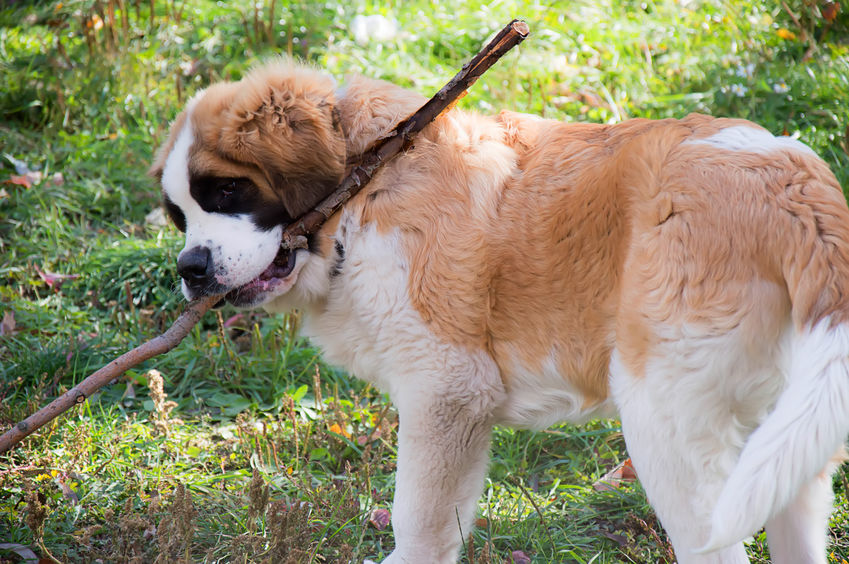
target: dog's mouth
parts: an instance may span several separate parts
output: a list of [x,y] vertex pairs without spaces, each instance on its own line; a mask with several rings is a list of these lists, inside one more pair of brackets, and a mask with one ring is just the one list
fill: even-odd
[[290,251],[281,247],[273,260],[265,270],[260,273],[257,277],[243,285],[227,293],[225,297],[228,302],[238,306],[245,306],[254,305],[259,302],[263,296],[277,289],[286,282],[295,271],[297,250]]

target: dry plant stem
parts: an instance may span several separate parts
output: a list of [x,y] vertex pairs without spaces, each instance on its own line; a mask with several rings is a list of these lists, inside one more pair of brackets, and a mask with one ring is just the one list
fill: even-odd
[[0,437],[0,454],[5,453],[23,439],[75,405],[83,402],[95,392],[131,368],[150,358],[164,353],[175,347],[210,308],[222,299],[221,295],[203,297],[191,302],[180,316],[166,332],[127,352],[92,374],[49,404],[13,427]]
[[368,183],[380,166],[400,152],[410,147],[414,136],[456,101],[476,80],[508,51],[527,37],[529,29],[525,22],[514,20],[495,36],[493,40],[465,65],[459,73],[416,112],[402,122],[387,136],[377,141],[370,149],[363,153],[353,165],[349,166],[347,175],[335,191],[322,201],[317,207],[289,225],[283,232],[282,246],[287,249],[306,248],[306,236],[316,232],[321,225]]

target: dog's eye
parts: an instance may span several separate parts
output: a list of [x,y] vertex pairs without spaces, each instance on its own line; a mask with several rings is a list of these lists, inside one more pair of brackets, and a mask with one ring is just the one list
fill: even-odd
[[219,187],[219,191],[222,197],[228,198],[233,195],[236,189],[237,180],[233,179],[229,179],[224,181]]
[[190,192],[193,197],[200,205],[203,210],[211,213],[230,214],[238,214],[251,212],[255,205],[257,189],[248,178],[240,177],[194,176],[190,181]]
[[239,183],[239,179],[221,179],[216,185],[216,189],[217,195],[214,199],[214,207],[215,211],[227,213],[231,211],[237,196],[237,190]]

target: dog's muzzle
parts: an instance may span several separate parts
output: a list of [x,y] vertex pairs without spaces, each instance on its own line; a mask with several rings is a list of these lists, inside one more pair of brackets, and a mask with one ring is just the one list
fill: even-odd
[[203,246],[197,246],[180,253],[177,262],[177,270],[179,274],[192,294],[197,296],[211,293],[214,288],[219,286],[214,278],[214,266],[210,249]]

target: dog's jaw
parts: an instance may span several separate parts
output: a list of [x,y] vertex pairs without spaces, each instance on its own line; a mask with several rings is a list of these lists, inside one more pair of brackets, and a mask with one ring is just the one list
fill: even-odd
[[226,300],[237,307],[254,307],[261,306],[289,292],[298,281],[299,273],[309,259],[309,252],[304,250],[291,251],[280,251],[270,265],[256,277],[248,282],[226,293]]

